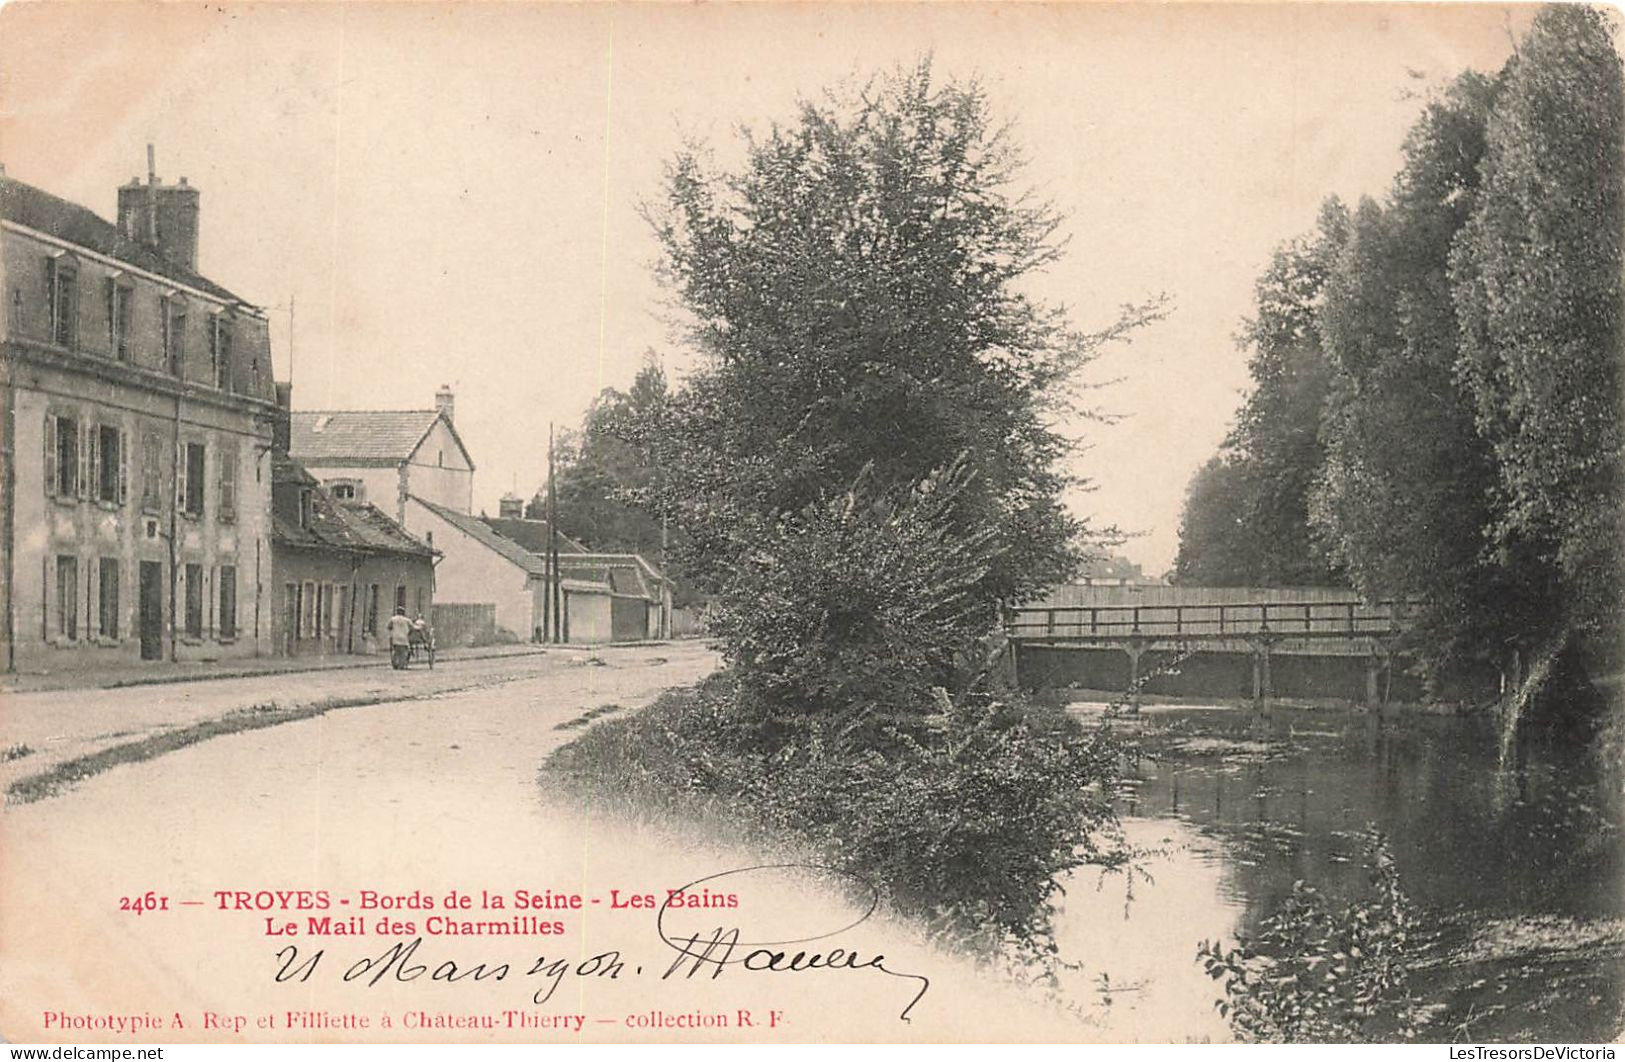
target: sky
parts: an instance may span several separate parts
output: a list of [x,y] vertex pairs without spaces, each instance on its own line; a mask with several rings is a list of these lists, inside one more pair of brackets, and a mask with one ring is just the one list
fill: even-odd
[[57,2],[0,8],[0,161],[11,175],[113,217],[117,186],[144,172],[150,142],[163,180],[185,177],[202,191],[200,271],[268,312],[278,378],[292,379],[295,409],[427,409],[442,382],[456,391],[456,425],[476,461],[475,506],[491,511],[509,489],[528,497],[545,478],[547,425],[574,426],[601,388],[627,386],[651,350],[678,380],[696,363],[672,330],[670,304],[653,271],[658,250],[638,207],[660,196],[663,164],[691,138],[737,154],[737,130],[791,117],[797,98],[929,56],[939,78],[978,78],[1029,158],[1023,180],[1065,214],[1066,255],[1032,286],[1086,330],[1110,324],[1122,305],[1166,293],[1170,315],[1089,367],[1097,406],[1121,420],[1064,425],[1087,442],[1070,466],[1094,487],[1069,499],[1080,516],[1131,534],[1119,550],[1155,575],[1172,567],[1185,485],[1226,435],[1247,385],[1247,353],[1234,339],[1274,246],[1311,228],[1324,197],[1383,196],[1425,96],[1464,69],[1497,70],[1534,9],[1483,4],[600,4],[449,3],[121,4]]

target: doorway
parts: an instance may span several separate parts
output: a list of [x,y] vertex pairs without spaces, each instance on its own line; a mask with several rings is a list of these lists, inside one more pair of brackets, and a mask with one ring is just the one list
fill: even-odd
[[162,658],[163,627],[162,620],[162,562],[142,561],[139,565],[139,591],[138,598],[140,658],[144,660],[157,660]]

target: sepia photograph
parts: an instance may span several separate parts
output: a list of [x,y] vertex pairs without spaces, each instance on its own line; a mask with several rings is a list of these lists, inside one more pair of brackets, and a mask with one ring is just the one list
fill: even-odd
[[1619,9],[1586,3],[696,2],[31,0],[0,7],[0,1028],[10,1058],[161,1057],[192,1045],[284,1045],[296,1055],[392,1044],[1451,1044],[1449,1058],[1610,1059],[1625,1030],[1625,400],[1621,343],[1625,85]]

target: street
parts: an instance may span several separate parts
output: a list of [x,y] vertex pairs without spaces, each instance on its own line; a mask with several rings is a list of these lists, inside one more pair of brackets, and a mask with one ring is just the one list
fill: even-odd
[[[684,827],[607,821],[537,776],[546,755],[581,730],[557,728],[602,705],[641,706],[667,687],[694,682],[715,666],[714,654],[694,643],[474,662],[429,672],[322,673],[98,692],[9,695],[5,703],[6,737],[27,732],[46,749],[7,766],[116,741],[255,703],[448,690],[443,696],[340,708],[312,718],[217,737],[140,762],[118,765],[46,799],[8,806],[0,820],[5,861],[0,906],[0,1033],[10,1042],[191,1040],[864,1039],[1087,1039],[1102,1036],[960,958],[931,949],[916,930],[848,905],[825,874],[777,871],[735,874],[695,888],[694,904],[735,896],[729,910],[659,911],[668,891],[722,873],[794,858],[744,849]],[[845,968],[750,971],[739,961],[748,944],[816,939],[851,953]],[[676,943],[697,935],[694,957],[717,930],[740,927],[741,952],[727,965],[683,958]]]

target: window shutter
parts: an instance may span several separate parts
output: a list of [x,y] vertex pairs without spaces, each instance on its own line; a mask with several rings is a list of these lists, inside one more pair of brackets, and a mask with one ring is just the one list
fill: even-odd
[[121,429],[118,434],[119,443],[118,447],[119,451],[118,488],[117,501],[120,506],[126,505],[128,498],[129,472],[129,438],[125,430]]
[[93,431],[86,430],[88,426],[81,420],[77,425],[78,429],[78,469],[77,496],[82,499],[89,496],[89,484],[95,435]]
[[100,425],[91,425],[88,432],[89,470],[89,480],[86,495],[93,500],[102,501],[101,488],[101,468]]
[[117,323],[116,312],[117,308],[116,289],[116,280],[110,276],[105,282],[105,290],[108,327],[109,353],[116,358],[117,354]]
[[55,342],[56,336],[58,277],[58,258],[54,256],[47,256],[45,261],[46,289],[45,307],[46,337],[48,342]]
[[184,459],[185,452],[184,443],[177,441],[176,480],[176,494],[175,505],[177,511],[183,512],[187,496],[187,481],[189,470],[189,462]]
[[58,477],[57,465],[56,414],[47,413],[44,422],[44,454],[43,458],[45,494],[52,497],[56,494]]

